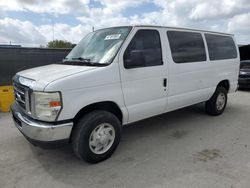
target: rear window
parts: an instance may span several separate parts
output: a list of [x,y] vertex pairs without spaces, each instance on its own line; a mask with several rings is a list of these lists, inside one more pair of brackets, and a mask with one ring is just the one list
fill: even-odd
[[225,36],[210,34],[205,34],[205,36],[208,47],[209,54],[210,60],[219,60],[228,59],[232,59],[237,57],[237,52],[235,44],[233,38],[229,36]]
[[197,62],[206,61],[206,55],[205,48],[202,36],[200,33],[191,32],[175,31],[168,31],[167,33],[170,45],[173,61],[176,63],[184,63]]

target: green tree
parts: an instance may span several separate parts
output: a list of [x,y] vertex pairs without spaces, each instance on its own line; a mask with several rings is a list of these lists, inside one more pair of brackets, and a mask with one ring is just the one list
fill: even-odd
[[75,45],[70,42],[61,40],[56,40],[48,42],[47,47],[48,48],[73,48]]

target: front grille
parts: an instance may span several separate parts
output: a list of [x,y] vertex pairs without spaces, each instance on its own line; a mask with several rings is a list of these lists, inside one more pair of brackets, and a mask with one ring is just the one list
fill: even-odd
[[250,73],[248,74],[240,74],[239,77],[242,78],[246,79],[250,79]]
[[30,110],[26,108],[28,108],[28,90],[29,88],[18,83],[14,82],[13,85],[14,87],[14,91],[15,99],[18,105],[26,111]]
[[241,66],[240,64],[240,69],[250,70],[250,65],[248,64],[242,64]]

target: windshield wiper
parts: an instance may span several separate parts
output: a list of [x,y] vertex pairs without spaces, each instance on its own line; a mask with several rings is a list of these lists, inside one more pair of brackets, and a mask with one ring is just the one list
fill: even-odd
[[64,64],[74,65],[87,66],[105,66],[109,64],[107,63],[101,63],[91,62],[91,59],[87,58],[79,57],[75,58],[70,58],[72,59],[64,58],[65,59],[61,62]]
[[90,62],[92,60],[88,58],[78,57],[76,58],[72,58],[72,60],[77,60],[85,62]]
[[82,62],[83,65],[90,66],[106,66],[109,64],[107,63],[102,63],[88,62]]
[[72,60],[74,61],[69,60],[65,60],[60,63],[65,64],[71,65],[86,66],[106,66],[109,64],[107,63],[100,63],[90,62],[80,61]]

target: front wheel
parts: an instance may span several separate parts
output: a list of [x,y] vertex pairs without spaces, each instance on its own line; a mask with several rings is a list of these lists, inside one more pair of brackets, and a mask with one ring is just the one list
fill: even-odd
[[212,97],[207,101],[205,106],[206,110],[207,113],[211,115],[215,116],[219,115],[223,113],[227,104],[227,90],[223,87],[218,87]]
[[117,117],[111,113],[106,111],[102,111],[98,110],[99,111],[94,111],[86,115],[78,121],[72,133],[72,147],[74,152],[79,158],[84,160],[90,163],[96,163],[104,160],[110,157],[113,153],[117,147],[119,143],[121,134],[121,124]]

